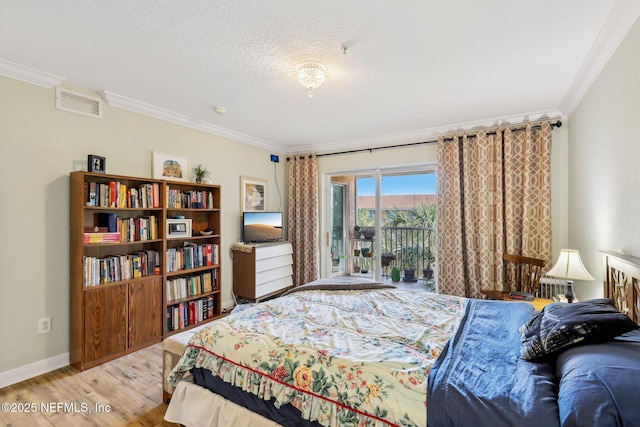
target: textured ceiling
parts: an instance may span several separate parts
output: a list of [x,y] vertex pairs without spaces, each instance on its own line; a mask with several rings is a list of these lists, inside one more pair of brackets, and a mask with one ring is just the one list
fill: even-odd
[[[280,148],[283,152],[319,151],[367,145],[409,142],[461,126],[495,122],[499,119],[534,119],[542,115],[566,115],[640,13],[634,0],[456,0],[352,1],[144,0],[19,0],[0,0],[0,59],[62,77],[68,84],[106,93],[111,103],[159,111],[169,117],[174,115],[208,131],[253,144]],[[327,68],[327,78],[311,99],[296,78],[295,65],[308,60],[321,61]],[[226,106],[226,115],[215,114],[213,106]],[[346,56],[339,47],[345,43],[349,47]]]

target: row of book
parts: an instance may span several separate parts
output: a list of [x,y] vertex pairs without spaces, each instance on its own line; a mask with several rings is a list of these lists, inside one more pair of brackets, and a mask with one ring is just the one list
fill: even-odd
[[183,247],[175,248],[169,248],[167,251],[166,265],[167,272],[172,272],[186,269],[190,269],[219,264],[219,249],[218,244],[211,243],[207,244],[197,245],[189,242],[185,242]]
[[127,255],[112,256],[101,258],[85,256],[83,260],[84,286],[96,286],[102,284],[132,279],[135,278],[160,274],[160,255],[158,251],[149,250],[147,251],[142,251]]
[[214,209],[214,201],[213,192],[205,190],[182,191],[177,189],[171,189],[169,185],[167,187],[167,207],[177,209],[183,208],[188,209]]
[[167,331],[172,331],[180,329],[190,325],[194,325],[215,316],[215,296],[209,296],[192,301],[184,302],[167,307],[167,316],[166,321],[167,327]]
[[99,227],[85,227],[84,232],[84,244],[97,243],[113,243],[143,241],[158,239],[158,222],[156,217],[152,215],[148,217],[132,218],[120,218],[114,213],[101,213],[99,217]]
[[166,285],[166,289],[167,301],[173,301],[213,291],[218,289],[218,269],[198,275],[168,279]]
[[85,202],[87,206],[122,208],[158,208],[161,206],[160,191],[160,183],[148,183],[140,185],[136,187],[128,187],[124,184],[117,181],[103,182],[90,181],[85,183]]

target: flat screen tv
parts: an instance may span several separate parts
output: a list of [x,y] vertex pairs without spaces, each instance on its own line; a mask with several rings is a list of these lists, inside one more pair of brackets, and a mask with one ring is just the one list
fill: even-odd
[[275,242],[283,240],[283,212],[244,212],[242,220],[242,240],[246,243],[252,243]]

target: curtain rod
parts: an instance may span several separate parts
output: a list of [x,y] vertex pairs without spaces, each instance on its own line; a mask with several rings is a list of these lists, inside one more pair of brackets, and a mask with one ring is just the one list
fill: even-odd
[[[437,143],[437,140],[430,141],[425,141],[393,145],[359,149],[349,150],[344,151],[327,153],[317,154],[316,157],[321,157],[337,155],[357,153],[360,152],[372,152],[376,150],[392,149],[419,145],[432,144]],[[559,120],[551,124],[551,128],[558,127],[558,128],[562,126],[562,122]],[[523,130],[525,127],[521,127],[517,128],[514,128],[511,130],[516,131]],[[531,126],[536,129],[540,129],[542,127],[539,125]],[[496,131],[487,133],[489,135],[495,135]],[[291,157],[287,157],[287,161],[289,161]],[[453,139],[451,137],[444,139]]]

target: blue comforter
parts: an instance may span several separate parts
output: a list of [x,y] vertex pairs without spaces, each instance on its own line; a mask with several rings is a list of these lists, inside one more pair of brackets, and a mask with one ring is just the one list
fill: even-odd
[[520,351],[522,342],[519,327],[533,317],[534,313],[530,304],[476,300],[469,300],[463,320],[434,365],[428,379],[427,402],[427,423],[429,427],[460,426],[576,427],[581,426],[640,426],[640,405],[636,394],[640,383],[640,330],[598,343],[579,344],[533,362],[522,359]]
[[529,303],[476,300],[469,300],[463,321],[434,366],[428,378],[427,407],[427,425],[432,427],[451,426],[488,426],[551,427],[559,425],[559,414],[557,402],[557,387],[555,379],[555,369],[552,363],[533,363],[520,358],[520,335],[518,328],[535,314]]
[[610,426],[635,427],[640,425],[640,405],[638,401],[638,389],[640,385],[640,332],[631,332],[608,342],[577,346],[561,353],[555,361],[556,373],[559,383],[559,406],[561,425],[565,427],[584,426],[592,426],[605,427]]

